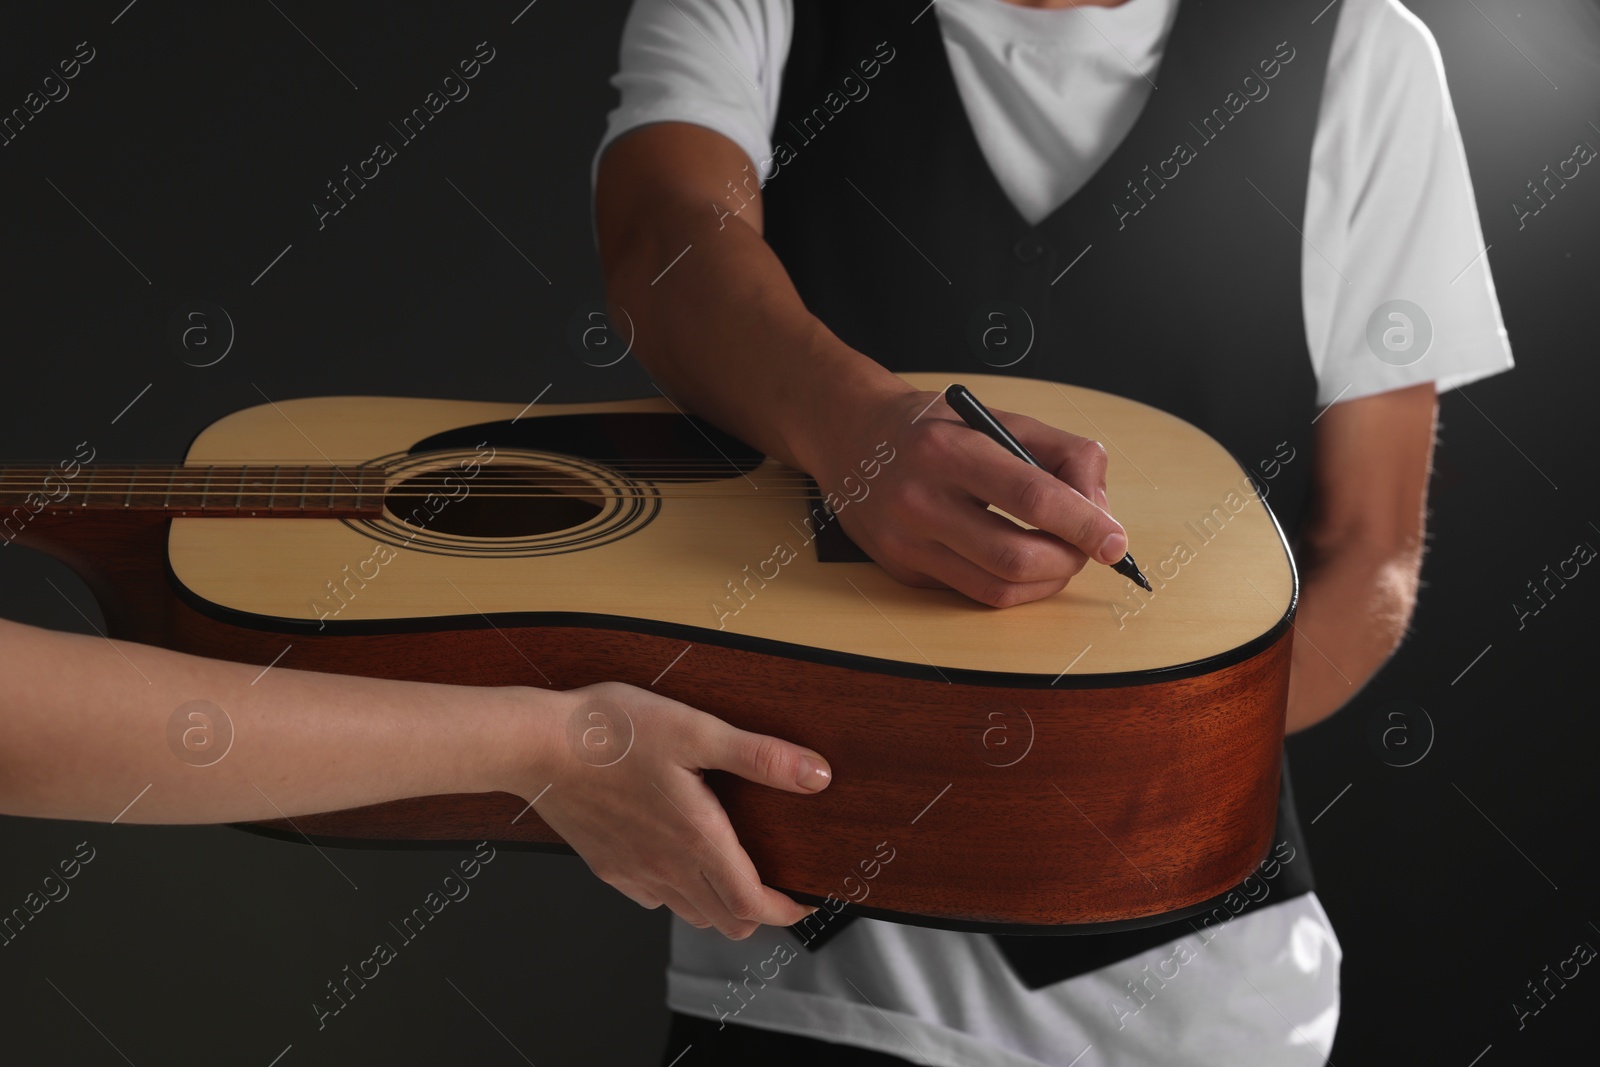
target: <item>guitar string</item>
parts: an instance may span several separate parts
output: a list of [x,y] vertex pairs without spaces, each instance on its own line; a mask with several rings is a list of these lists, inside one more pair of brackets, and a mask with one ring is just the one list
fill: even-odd
[[[206,465],[171,468],[87,468],[83,469],[104,479],[115,479],[118,484],[165,484],[165,480],[184,475],[202,476],[208,473],[228,478],[261,478],[340,480],[352,476],[370,477],[377,475],[401,481],[454,478],[466,480],[487,479],[500,482],[529,477],[520,470],[487,471],[470,474],[447,470],[420,471],[414,474],[377,468],[311,468],[310,476],[304,473],[308,468],[271,465],[244,466],[226,465]],[[731,477],[755,472],[760,468],[730,468],[726,464],[700,467],[636,464],[619,461],[613,466],[609,464],[606,473],[637,473],[653,477],[690,476],[712,476]],[[0,480],[42,481],[50,476],[65,482],[86,476],[82,473],[68,477],[53,470],[13,468],[0,468]],[[532,477],[549,481],[593,477],[596,472],[547,470],[533,472]],[[791,478],[810,477],[805,472],[792,469],[761,471],[762,477]]]
[[[573,478],[593,474],[588,470],[567,470],[526,466],[486,469],[469,474],[450,469],[438,468],[409,472],[375,467],[314,467],[261,464],[248,465],[209,464],[189,466],[122,466],[86,467],[69,477],[48,469],[9,467],[0,467],[0,477],[56,478],[70,481],[91,474],[124,479],[145,480],[211,472],[233,476],[331,477],[350,475],[380,475],[397,478],[453,477],[471,479],[486,477],[501,480],[517,477]],[[742,471],[756,471],[759,467],[740,468],[721,464],[702,465],[634,463],[616,460],[600,470],[639,470],[659,474],[683,473],[736,475]],[[793,468],[779,468],[762,473],[784,476],[797,476],[806,473]]]
[[[77,507],[90,507],[123,510],[138,508],[236,508],[245,504],[278,510],[319,510],[360,508],[366,506],[361,500],[351,502],[349,498],[357,494],[336,494],[333,503],[310,501],[302,506],[297,501],[273,503],[269,500],[253,501],[252,497],[266,497],[270,494],[243,494],[244,500],[239,501],[240,493],[225,493],[227,501],[173,501],[169,504],[136,500],[131,503],[108,501],[69,503],[65,499],[48,503],[57,510],[70,510]],[[530,493],[512,494],[473,494],[484,499],[565,499],[576,500],[649,499],[658,494],[596,493]],[[665,499],[721,499],[745,501],[779,499],[818,500],[817,495],[810,493],[771,493],[760,496],[725,493],[701,493],[667,492],[658,495]],[[412,497],[400,496],[400,499],[424,499],[423,493]],[[202,495],[174,493],[174,497]],[[383,498],[392,501],[397,495],[389,494]]]
[[[800,489],[801,493],[767,493],[766,498],[808,498],[818,495],[815,481],[805,472],[781,466],[749,476],[758,468],[743,469],[726,461],[652,458],[607,459],[606,465],[625,478],[631,475],[651,484],[613,486],[586,481],[585,473],[545,469],[531,478],[522,472],[539,468],[527,462],[513,462],[496,471],[487,460],[474,475],[467,475],[448,468],[437,468],[406,476],[404,472],[364,466],[269,464],[256,457],[243,464],[214,463],[203,465],[82,465],[78,474],[98,475],[89,485],[92,496],[124,496],[233,497],[235,508],[247,497],[286,498],[329,495],[335,503],[342,497],[362,498],[378,492],[387,497],[404,497],[459,487],[469,479],[474,483],[469,494],[484,498],[530,498],[605,499],[660,495],[675,498],[744,498],[745,486],[730,481],[736,477],[757,489]],[[56,466],[0,465],[0,493],[7,496],[42,489],[46,478],[66,479]],[[729,479],[728,488],[656,486],[652,480],[680,478],[702,481]],[[250,488],[265,481],[270,473],[276,488]],[[382,486],[371,485],[374,473],[384,478]],[[330,505],[317,503],[306,508],[324,511]],[[178,506],[228,507],[203,503]],[[179,474],[193,474],[193,479],[176,480]]]
[[[87,495],[97,497],[134,497],[219,498],[218,503],[203,506],[228,506],[223,500],[283,500],[282,508],[294,506],[286,502],[302,498],[331,497],[335,500],[379,496],[387,498],[422,498],[435,489],[445,496],[452,487],[445,483],[350,487],[339,481],[285,486],[276,491],[224,485],[203,489],[199,482],[171,484],[164,482],[96,483]],[[574,485],[570,483],[487,485],[473,486],[465,496],[488,499],[595,499],[663,497],[717,499],[756,499],[743,482],[730,480],[726,487],[658,485],[654,483],[619,486]],[[816,496],[815,483],[760,481],[755,490],[780,490],[762,494],[762,498],[804,499]],[[22,488],[0,485],[0,497],[9,496],[8,490],[28,495]],[[330,506],[312,498],[304,506],[313,508]],[[54,503],[61,507],[71,494]],[[124,506],[108,502],[104,506]]]
[[[201,479],[178,481],[96,481],[90,491],[97,496],[113,493],[148,495],[168,492],[185,495],[221,495],[286,496],[333,492],[344,494],[382,492],[397,495],[419,495],[429,491],[457,489],[468,484],[473,495],[515,495],[519,493],[578,492],[631,495],[649,488],[672,492],[673,485],[658,485],[646,477],[637,484],[614,486],[569,481],[476,483],[414,480],[359,486],[338,479],[315,482],[285,483],[274,489],[258,479],[247,482],[211,482],[208,487]],[[815,484],[809,479],[762,479],[750,482],[759,487],[786,488],[807,488]],[[36,492],[36,488],[0,483],[0,492]],[[741,493],[746,492],[745,483],[731,477],[724,479]]]
[[[470,483],[491,489],[564,488],[602,484],[589,481],[594,475],[545,472],[531,477],[509,471],[462,475],[451,472],[427,472],[410,476],[371,469],[336,470],[321,468],[312,477],[295,470],[218,467],[188,467],[159,471],[99,472],[91,487],[96,494],[117,489],[193,489],[207,484],[219,493],[228,487],[259,486],[272,481],[280,492],[355,485],[357,480],[371,486],[380,474],[383,487],[390,491],[446,487]],[[702,469],[669,468],[613,472],[625,478],[631,474],[644,480],[681,477],[708,481],[749,477],[753,472],[762,483],[777,485],[806,485],[814,480],[805,472],[790,470],[749,472],[723,467]],[[20,491],[45,485],[49,476],[34,478],[23,472],[0,470],[0,490]],[[56,477],[64,484],[73,480]]]
[[[252,455],[233,457],[214,457],[203,463],[172,463],[161,461],[134,461],[110,463],[82,463],[81,469],[101,469],[130,468],[134,466],[162,469],[213,466],[246,466],[278,465],[300,469],[388,469],[369,465],[375,462],[374,457],[348,458],[319,463],[308,463],[305,456],[281,457]],[[499,453],[479,464],[485,468],[497,463],[506,466],[531,466],[548,465],[553,461],[591,462],[598,464],[622,463],[637,464],[644,463],[726,467],[735,463],[730,457],[696,457],[661,455],[592,457],[558,453],[521,454]],[[54,471],[60,466],[31,460],[20,460],[9,463],[0,463],[0,468]],[[460,454],[421,453],[403,458],[408,461],[465,462]],[[773,458],[762,456],[761,463]]]

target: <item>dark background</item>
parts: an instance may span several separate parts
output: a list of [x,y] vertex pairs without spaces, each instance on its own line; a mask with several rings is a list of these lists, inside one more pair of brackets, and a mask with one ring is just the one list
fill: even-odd
[[[602,295],[587,210],[590,157],[615,94],[609,86],[625,2],[456,5],[182,4],[114,1],[0,16],[0,111],[8,112],[84,39],[98,55],[0,156],[4,211],[3,458],[56,461],[88,438],[107,462],[175,462],[202,426],[268,397],[352,393],[515,399],[582,400],[649,394],[649,380],[631,359],[606,369],[587,366],[568,336],[576,315]],[[1592,822],[1597,734],[1584,656],[1593,655],[1600,579],[1585,569],[1519,632],[1512,602],[1583,540],[1600,548],[1592,444],[1600,171],[1588,167],[1519,233],[1510,203],[1546,165],[1568,158],[1577,139],[1600,147],[1600,7],[1591,1],[1411,0],[1440,42],[1461,126],[1517,369],[1443,397],[1429,556],[1412,636],[1385,670],[1338,717],[1291,740],[1297,790],[1324,901],[1344,946],[1343,1011],[1334,1063],[1542,1063],[1586,1044],[1600,981],[1587,967],[1519,1032],[1511,1002],[1582,940],[1600,948]],[[314,850],[225,829],[116,826],[0,818],[0,911],[16,906],[82,840],[97,857],[0,955],[0,1044],[10,1062],[271,1064],[370,1062],[652,1063],[663,1034],[667,913],[641,911],[570,858],[505,853],[343,1013],[318,1032],[310,1005],[331,978],[447,874],[456,853],[341,851],[332,855],[353,887]],[[352,165],[482,40],[496,59],[323,230],[310,207],[346,163]],[[13,547],[0,552],[0,600],[11,619],[83,631],[84,621],[45,579],[98,619],[85,587],[54,561]],[[196,299],[224,306],[238,329],[234,348],[214,367],[168,343],[170,317]]]

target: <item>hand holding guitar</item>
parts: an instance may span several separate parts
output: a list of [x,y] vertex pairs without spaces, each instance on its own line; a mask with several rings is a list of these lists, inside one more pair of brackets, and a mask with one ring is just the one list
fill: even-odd
[[[563,698],[627,712],[627,754],[591,761],[574,754],[538,805],[538,814],[582,856],[596,876],[645,908],[667,907],[699,929],[713,926],[733,940],[747,938],[760,924],[789,925],[815,911],[764,885],[719,802],[700,774],[704,769],[727,771],[770,787],[798,793],[814,793],[827,786],[832,776],[826,763],[809,750],[773,737],[742,730],[706,713],[634,686],[607,682],[565,692]],[[544,788],[541,781],[521,789],[533,795]]]

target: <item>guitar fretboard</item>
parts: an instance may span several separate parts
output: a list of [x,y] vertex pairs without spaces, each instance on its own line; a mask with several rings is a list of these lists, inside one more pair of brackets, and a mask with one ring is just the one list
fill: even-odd
[[361,467],[248,465],[244,466],[84,465],[64,469],[20,465],[0,466],[0,519],[22,508],[32,515],[46,508],[53,512],[94,511],[137,511],[201,517],[214,516],[338,518],[373,517],[381,514],[385,488],[384,471]]

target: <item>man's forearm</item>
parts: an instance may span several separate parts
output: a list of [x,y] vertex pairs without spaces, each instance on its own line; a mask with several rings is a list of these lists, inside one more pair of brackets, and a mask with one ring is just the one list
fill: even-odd
[[1391,656],[1404,637],[1415,604],[1419,564],[1416,555],[1393,555],[1356,549],[1343,550],[1313,562],[1307,570],[1296,620],[1286,728],[1288,732],[1304,729],[1330,716],[1352,698]]
[[[277,818],[439,793],[493,791],[535,776],[554,763],[564,724],[558,723],[561,694],[522,688],[481,689],[342,676],[218,661],[132,643],[47,631],[0,620],[0,676],[8,680],[0,696],[0,812],[41,817],[105,821],[148,823],[206,823]],[[168,729],[176,711],[190,705],[211,721],[180,715],[177,738]],[[185,746],[181,730],[194,730]]]
[[[597,190],[597,218],[609,300],[614,308],[625,309],[637,328],[633,353],[674,401],[786,464],[810,470],[807,440],[824,440],[852,400],[910,388],[887,369],[845,345],[805,308],[780,261],[754,226],[727,211],[739,204],[730,194],[727,203],[663,181],[642,198],[626,178],[633,168],[648,166],[655,175],[678,172],[658,155],[685,149],[656,128],[645,127],[618,141],[607,153]],[[731,158],[726,164],[728,179],[738,178],[740,166]],[[715,138],[701,147],[717,151]]]

